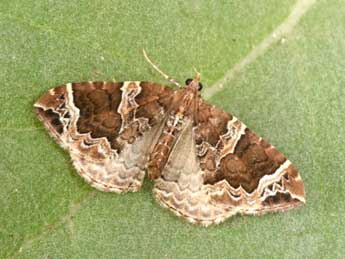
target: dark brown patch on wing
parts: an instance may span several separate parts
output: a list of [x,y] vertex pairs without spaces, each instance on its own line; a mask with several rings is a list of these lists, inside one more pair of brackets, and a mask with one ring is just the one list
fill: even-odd
[[230,185],[236,188],[242,186],[249,194],[256,189],[260,180],[263,176],[272,174],[285,162],[286,158],[272,146],[265,141],[259,139],[257,135],[247,128],[244,135],[242,136],[235,149],[234,154],[229,154],[220,161],[220,167],[217,173],[217,181],[225,179],[230,183]]
[[45,124],[50,126],[50,128],[54,130],[57,134],[62,134],[63,132],[63,125],[61,121],[60,120],[60,116],[56,113],[51,110],[52,109],[45,110],[41,108],[37,107],[35,107],[35,111],[36,113],[39,117]]
[[149,125],[155,125],[158,121],[162,119],[162,113],[160,112],[165,112],[168,108],[171,102],[169,101],[173,98],[174,90],[164,86],[160,84],[147,82],[141,82],[140,85],[142,89],[141,91],[135,99],[139,107],[137,108],[136,115],[137,118],[141,118],[140,117],[149,119]]
[[228,114],[221,109],[210,105],[201,100],[196,120],[198,126],[195,130],[196,136],[196,145],[208,143],[213,148],[207,148],[200,158],[200,163],[201,169],[205,172],[204,179],[205,183],[213,184],[224,179],[228,181],[230,185],[236,188],[242,186],[246,191],[250,193],[256,189],[260,180],[264,175],[273,174],[286,159],[283,155],[267,142],[261,139],[254,133],[250,129],[246,128],[245,133],[239,140],[235,148],[234,152],[222,157],[217,168],[215,163],[220,157],[220,152],[222,148],[220,137],[228,131],[227,124],[234,116]]
[[287,203],[293,200],[290,194],[288,193],[281,193],[279,192],[274,195],[275,196],[270,196],[266,198],[263,202],[263,205],[267,205],[273,207],[277,204],[280,203]]
[[214,106],[208,104],[201,100],[199,105],[197,115],[196,113],[195,123],[199,126],[195,129],[196,139],[196,144],[201,144],[204,140],[213,146],[217,146],[216,145],[219,140],[219,137],[227,132],[227,122],[232,119],[232,115],[228,114],[221,109]]
[[119,149],[120,145],[116,140],[122,124],[121,115],[116,111],[121,101],[121,89],[122,83],[115,83],[109,82],[105,83],[101,82],[93,82],[91,83],[86,82],[82,83],[72,83],[74,103],[80,111],[80,116],[77,123],[78,131],[80,133],[91,133],[91,137],[94,138],[106,137],[113,149]]
[[266,210],[279,211],[285,211],[294,207],[296,207],[302,204],[303,203],[299,200],[291,197],[292,196],[288,193],[283,193],[277,192],[274,196],[270,196],[265,199],[262,204],[264,209]]

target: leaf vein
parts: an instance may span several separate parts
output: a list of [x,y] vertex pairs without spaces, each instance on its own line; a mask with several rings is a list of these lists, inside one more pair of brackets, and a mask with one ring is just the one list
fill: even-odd
[[276,43],[280,40],[285,36],[291,33],[300,20],[316,2],[316,0],[298,0],[292,9],[288,17],[279,25],[274,29],[272,33],[262,40],[260,44],[253,48],[241,61],[234,65],[231,69],[226,72],[224,76],[213,85],[204,91],[203,96],[206,100],[210,98],[222,90],[227,82],[233,80],[236,76],[239,73],[248,65],[252,63],[259,57],[263,55],[272,45]]

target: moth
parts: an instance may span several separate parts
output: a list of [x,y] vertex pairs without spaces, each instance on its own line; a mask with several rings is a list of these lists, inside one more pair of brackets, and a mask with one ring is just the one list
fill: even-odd
[[199,72],[182,86],[159,69],[144,53],[145,57],[152,66],[168,80],[178,86],[176,90],[158,83],[137,81],[115,82],[92,82],[70,83],[53,88],[44,94],[34,105],[34,110],[51,135],[70,155],[74,166],[79,175],[92,186],[101,191],[121,193],[130,191],[135,192],[140,190],[146,172],[154,183],[153,194],[159,203],[177,215],[193,223],[208,225],[221,222],[235,214],[261,215],[267,212],[285,211],[305,203],[304,184],[297,170],[288,159],[273,146],[252,131],[236,117],[204,101],[199,93],[202,87]]

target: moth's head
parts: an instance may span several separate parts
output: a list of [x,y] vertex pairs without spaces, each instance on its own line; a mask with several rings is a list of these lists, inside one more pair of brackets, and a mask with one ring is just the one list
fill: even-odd
[[200,81],[200,73],[198,72],[196,72],[196,74],[194,78],[195,79],[192,79],[190,78],[185,81],[186,87],[192,89],[196,89],[197,91],[201,91],[203,86],[201,82]]
[[[196,73],[194,79],[188,79],[185,81],[186,87],[184,88],[186,88],[193,91],[194,93],[200,91],[201,91],[202,87],[203,87],[200,81],[200,73],[195,70],[197,69],[194,69]],[[157,71],[167,80],[172,83],[173,83],[180,88],[181,86],[175,79],[171,78],[157,67],[149,58],[147,55],[146,51],[143,48],[143,54],[148,63]]]

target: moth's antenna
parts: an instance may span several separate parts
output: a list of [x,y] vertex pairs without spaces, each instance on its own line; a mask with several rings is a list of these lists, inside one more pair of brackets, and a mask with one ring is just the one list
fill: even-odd
[[167,80],[172,83],[179,87],[181,87],[181,86],[176,80],[172,78],[167,75],[162,71],[151,61],[147,55],[146,51],[143,48],[143,54],[147,62],[158,72]]

